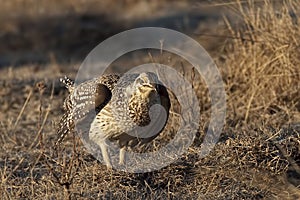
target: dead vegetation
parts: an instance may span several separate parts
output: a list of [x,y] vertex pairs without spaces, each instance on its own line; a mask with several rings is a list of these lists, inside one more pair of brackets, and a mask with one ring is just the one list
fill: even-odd
[[[254,1],[250,0],[246,3],[238,1],[227,4],[241,20],[237,25],[225,19],[226,29],[229,36],[215,58],[223,77],[227,95],[227,113],[226,124],[218,143],[207,157],[199,158],[198,154],[209,116],[209,99],[205,85],[193,81],[200,103],[202,113],[199,132],[194,143],[187,153],[182,156],[174,163],[158,171],[136,174],[108,170],[88,153],[76,135],[70,135],[58,149],[53,149],[56,138],[55,128],[62,111],[62,102],[67,91],[57,81],[61,73],[57,65],[49,67],[51,74],[44,80],[45,68],[25,67],[29,71],[27,79],[23,69],[0,69],[11,74],[8,78],[1,75],[0,152],[0,196],[4,199],[18,198],[47,199],[134,199],[293,199],[300,199],[300,95],[299,90],[300,68],[299,43],[300,39],[299,20],[299,11],[300,5],[297,1],[285,0],[279,7],[267,0],[263,1],[259,7],[255,6]],[[199,79],[199,74],[191,79],[191,72],[184,72],[187,78],[194,81]],[[175,62],[174,67],[181,68],[181,63]],[[155,140],[151,145],[158,145]],[[23,77],[16,80],[14,76]],[[30,73],[37,74],[34,78]]]

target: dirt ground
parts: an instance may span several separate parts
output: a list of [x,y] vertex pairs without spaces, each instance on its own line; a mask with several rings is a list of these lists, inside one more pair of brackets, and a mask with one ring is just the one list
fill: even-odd
[[[0,15],[0,155],[0,199],[178,199],[300,199],[300,193],[300,68],[299,43],[300,39],[299,16],[299,3],[292,1],[231,1],[197,1],[193,0],[177,1],[137,1],[133,0],[115,1],[77,0],[73,1],[65,0],[55,1],[14,0],[1,2]],[[170,54],[157,51],[134,52],[117,60],[112,66],[112,70],[121,65],[128,69],[138,64],[156,61],[173,66],[192,83],[199,101],[201,115],[196,137],[191,147],[172,164],[159,170],[145,173],[131,173],[109,170],[88,152],[77,135],[69,134],[57,150],[53,147],[57,139],[58,122],[63,112],[63,102],[68,93],[66,87],[58,80],[66,75],[74,79],[83,59],[94,47],[107,38],[122,31],[141,26],[156,26],[173,29],[184,33],[197,41],[206,49],[217,65],[222,75],[227,97],[226,122],[218,142],[208,156],[200,158],[198,154],[210,120],[211,104],[207,88],[199,74],[193,75],[191,66],[176,55],[170,62]],[[149,149],[161,147],[174,137],[173,125],[168,125],[161,136],[148,145]]]

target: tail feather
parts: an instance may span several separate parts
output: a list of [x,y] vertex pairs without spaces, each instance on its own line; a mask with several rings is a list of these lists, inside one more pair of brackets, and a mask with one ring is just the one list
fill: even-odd
[[58,138],[55,144],[55,146],[59,145],[63,140],[67,134],[74,131],[74,127],[75,127],[73,119],[70,113],[66,112],[66,114],[65,112],[60,120],[58,130],[57,129]]

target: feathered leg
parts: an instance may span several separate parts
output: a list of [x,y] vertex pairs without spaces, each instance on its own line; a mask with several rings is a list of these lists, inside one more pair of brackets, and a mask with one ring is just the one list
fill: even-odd
[[102,154],[104,162],[107,166],[108,168],[112,168],[112,167],[108,153],[107,147],[105,143],[106,142],[101,142],[99,145],[101,149]]
[[125,146],[120,149],[119,159],[119,163],[120,165],[124,165],[125,163],[125,159],[126,147]]

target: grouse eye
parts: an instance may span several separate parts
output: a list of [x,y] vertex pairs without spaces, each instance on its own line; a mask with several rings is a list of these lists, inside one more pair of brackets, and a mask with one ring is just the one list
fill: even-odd
[[144,80],[143,80],[140,78],[136,80],[136,84],[140,86],[144,84]]
[[141,87],[142,86],[143,87],[147,85],[149,85],[149,83],[142,78],[139,78],[135,80],[135,86],[137,87]]

